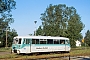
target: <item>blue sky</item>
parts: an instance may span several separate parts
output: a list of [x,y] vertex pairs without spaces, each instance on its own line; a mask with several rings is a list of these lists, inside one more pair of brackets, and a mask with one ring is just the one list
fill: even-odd
[[[33,34],[33,33],[35,29],[35,27],[38,28],[41,24],[42,21],[40,19],[41,15],[39,14],[44,13],[45,9],[46,11],[47,6],[49,6],[49,4],[57,5],[60,4],[65,4],[69,7],[73,6],[77,11],[77,12],[80,16],[81,17],[81,21],[85,24],[85,27],[83,31],[82,32],[84,37],[86,31],[89,30],[90,30],[90,25],[89,27],[90,23],[90,20],[89,22],[90,18],[90,0],[15,0],[16,2],[16,9],[11,12],[13,16],[14,20],[14,24],[13,22],[10,26],[13,30],[13,28],[17,31],[18,35],[24,35]],[[34,21],[38,21],[37,22],[35,25]]]

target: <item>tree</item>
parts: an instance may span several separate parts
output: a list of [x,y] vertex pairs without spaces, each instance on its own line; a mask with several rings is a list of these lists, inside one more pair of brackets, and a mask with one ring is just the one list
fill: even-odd
[[64,4],[54,5],[50,4],[49,7],[47,7],[45,12],[41,14],[40,20],[41,18],[42,22],[42,28],[43,26],[42,30],[42,34],[43,32],[46,36],[50,36],[48,35],[53,36],[61,36],[70,38],[71,43],[71,47],[72,46],[76,45],[72,43],[75,43],[75,40],[80,39],[82,36],[80,32],[81,32],[84,27],[84,25],[81,21],[81,19],[79,15],[77,13],[75,8],[73,7],[69,7]]
[[14,22],[14,18],[13,20],[12,15],[10,12],[13,10],[11,9],[15,9],[16,2],[13,0],[0,0],[0,41],[4,41],[2,42],[3,46],[4,44],[3,45],[5,38],[5,32],[6,28],[8,28],[10,24]]
[[12,44],[13,40],[13,39],[15,36],[19,36],[18,35],[15,29],[12,29],[12,30],[8,32],[8,42],[7,43],[9,48]]
[[86,34],[85,32],[84,43],[86,43],[87,46],[90,46],[90,30],[87,30]]
[[38,36],[39,35],[43,35],[42,31],[42,27],[40,25],[37,31],[36,29],[36,35]]
[[[73,47],[75,45],[75,42],[72,40],[81,40],[83,38],[80,32],[83,30],[84,26],[82,22],[79,20],[81,20],[78,14],[75,13],[75,14],[72,15],[74,16],[70,16],[70,18],[68,22],[68,26],[67,30],[68,36],[71,40],[71,44]],[[72,43],[72,41],[73,41],[73,42]],[[74,44],[74,45],[73,45],[73,44]]]
[[[11,47],[13,41],[13,37],[18,36],[18,35],[15,29],[11,29],[10,31],[7,31],[8,35],[7,33],[7,43],[8,47]],[[6,45],[5,41],[6,43],[6,31],[5,33],[4,31],[1,42],[3,43],[1,44],[0,45],[2,47],[4,47]]]
[[1,28],[0,29],[3,29],[9,26],[9,24],[14,22],[13,17],[12,19],[12,14],[10,13],[12,9],[15,9],[16,2],[13,0],[0,0],[0,24]]

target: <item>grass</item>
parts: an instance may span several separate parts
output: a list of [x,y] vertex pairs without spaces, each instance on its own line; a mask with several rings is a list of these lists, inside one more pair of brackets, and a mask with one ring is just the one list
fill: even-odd
[[87,56],[90,55],[90,48],[89,47],[85,48],[79,48],[81,47],[77,48],[73,48],[70,53],[71,56],[84,55],[84,56],[87,55]]
[[[38,56],[34,55],[21,55],[13,54],[10,54],[6,55],[0,55],[0,59],[10,59],[8,60],[12,59],[10,60],[14,59],[18,60],[16,59],[20,60],[19,59],[32,58],[41,58],[50,57],[63,56],[60,54],[49,54],[37,55]],[[87,56],[85,55],[90,56],[90,48],[89,47],[87,48],[80,47],[78,48],[72,48],[70,54],[70,56]],[[11,49],[9,48],[0,48],[0,52],[10,52]],[[64,56],[68,54],[63,54]]]
[[0,59],[5,59],[16,58],[18,56],[14,54],[9,54],[7,55],[2,55],[1,54]]
[[11,50],[11,48],[10,47],[4,48],[6,47],[2,47],[1,49],[0,47],[0,52],[6,52]]

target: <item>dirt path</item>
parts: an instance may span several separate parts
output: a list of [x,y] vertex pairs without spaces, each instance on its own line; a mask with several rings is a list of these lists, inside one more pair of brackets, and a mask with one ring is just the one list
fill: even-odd
[[11,54],[11,52],[0,52],[0,55],[4,55]]

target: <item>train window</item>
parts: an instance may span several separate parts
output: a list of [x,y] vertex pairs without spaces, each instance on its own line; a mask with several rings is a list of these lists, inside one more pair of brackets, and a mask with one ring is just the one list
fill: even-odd
[[16,38],[13,40],[13,44],[18,44],[18,38]]
[[27,43],[26,42],[24,38],[23,44]]
[[47,44],[53,44],[53,39],[47,39]]
[[54,40],[54,44],[59,44],[59,40]]
[[60,40],[60,44],[65,44],[65,40]]
[[26,39],[26,44],[30,44],[30,39]]
[[32,44],[39,44],[39,39],[32,39]]
[[40,39],[40,44],[46,44],[46,39]]
[[69,44],[69,40],[67,40],[66,39],[65,44]]
[[18,44],[21,44],[21,40],[23,39],[19,38],[19,40]]
[[30,44],[30,39],[24,39],[23,45],[24,44]]
[[39,44],[39,39],[36,39],[36,44]]
[[32,44],[35,44],[35,41],[37,40],[33,39],[32,40]]

